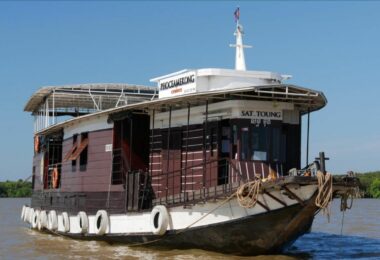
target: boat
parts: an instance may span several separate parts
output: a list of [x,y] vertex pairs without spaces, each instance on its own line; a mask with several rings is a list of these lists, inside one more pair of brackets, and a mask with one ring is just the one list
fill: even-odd
[[24,205],[20,217],[34,229],[75,239],[104,241],[135,246],[184,249],[195,248],[237,255],[255,255],[282,252],[299,237],[310,231],[314,217],[321,210],[328,210],[331,199],[341,197],[344,203],[355,191],[359,183],[354,176],[337,177],[326,172],[326,156],[322,151],[316,160],[301,168],[301,118],[323,108],[328,103],[325,95],[320,91],[285,83],[291,76],[267,71],[250,71],[246,69],[244,51],[242,26],[239,20],[240,13],[235,11],[236,25],[236,44],[232,45],[236,50],[235,69],[208,68],[183,70],[151,79],[157,86],[147,86],[119,83],[98,83],[42,87],[31,96],[24,109],[34,117],[34,152],[32,174],[33,192],[30,205]]

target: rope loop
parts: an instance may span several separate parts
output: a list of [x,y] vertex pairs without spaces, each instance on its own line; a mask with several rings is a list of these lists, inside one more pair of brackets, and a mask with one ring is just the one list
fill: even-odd
[[260,194],[262,186],[262,183],[260,179],[256,179],[256,180],[248,182],[242,185],[238,188],[236,192],[237,200],[240,206],[244,208],[251,208],[255,206],[258,200],[258,195]]
[[330,210],[329,206],[331,201],[332,201],[333,195],[333,179],[331,174],[329,173],[323,174],[320,170],[319,172],[318,170],[316,175],[318,180],[318,192],[317,196],[315,200],[315,205],[320,208],[323,209],[323,213],[327,215],[328,221],[330,220]]
[[318,186],[318,194],[315,200],[315,205],[322,209],[326,209],[329,205],[329,204],[332,200],[333,196],[333,179],[331,174],[329,173],[324,174],[320,171],[317,172]]

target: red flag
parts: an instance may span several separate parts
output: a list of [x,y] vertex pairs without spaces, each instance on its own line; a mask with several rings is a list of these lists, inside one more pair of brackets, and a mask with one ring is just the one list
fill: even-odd
[[237,22],[239,20],[240,16],[240,8],[239,7],[235,10],[234,14],[235,22]]

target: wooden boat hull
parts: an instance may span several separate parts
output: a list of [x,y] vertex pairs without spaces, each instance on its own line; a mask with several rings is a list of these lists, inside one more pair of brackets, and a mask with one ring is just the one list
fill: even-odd
[[132,246],[148,246],[150,247],[184,249],[196,248],[237,255],[255,255],[275,253],[281,252],[293,243],[296,239],[309,231],[313,222],[314,216],[318,209],[314,203],[314,199],[310,199],[304,206],[297,204],[257,215],[249,216],[235,220],[204,226],[191,228],[183,232],[178,232],[174,230],[168,231],[165,235],[161,236],[149,234],[107,234],[103,236],[59,233],[75,239],[94,240],[99,240],[111,243],[120,243]]

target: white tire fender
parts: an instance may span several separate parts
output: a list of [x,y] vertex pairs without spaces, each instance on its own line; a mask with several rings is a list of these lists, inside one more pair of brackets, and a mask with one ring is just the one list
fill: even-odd
[[70,220],[69,216],[67,212],[63,212],[62,215],[62,220],[63,232],[65,232],[65,233],[70,231]]
[[25,205],[23,205],[21,213],[21,220],[24,220],[24,218],[26,211],[27,206]]
[[55,210],[51,210],[48,215],[48,229],[52,231],[56,231],[58,227],[58,221],[57,214]]
[[40,211],[38,223],[37,228],[38,226],[38,230],[42,230],[47,227],[47,214],[45,210],[41,210],[43,211]]
[[77,216],[79,225],[79,228],[81,233],[84,234],[88,232],[88,228],[89,224],[87,215],[84,211],[80,211]]
[[169,223],[169,215],[168,211],[166,207],[162,205],[159,205],[154,207],[151,213],[151,222],[150,220],[151,228],[153,234],[158,235],[163,235],[166,233]]
[[30,207],[26,207],[24,215],[24,222],[30,223],[30,215],[31,209]]
[[38,226],[40,211],[38,210],[34,210],[31,220],[31,225],[33,229],[37,228]]
[[30,208],[27,216],[27,222],[30,224],[32,224],[33,217],[35,210],[32,208]]
[[109,226],[110,222],[109,217],[107,211],[103,210],[99,210],[96,215],[95,218],[95,230],[96,234],[101,235],[106,234],[104,233],[109,232]]

